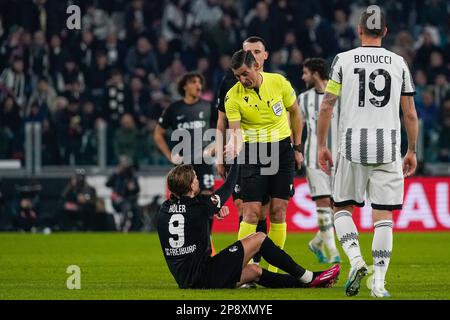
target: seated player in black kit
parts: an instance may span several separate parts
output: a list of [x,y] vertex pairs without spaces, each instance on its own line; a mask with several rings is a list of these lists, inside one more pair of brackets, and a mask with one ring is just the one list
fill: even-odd
[[[337,280],[340,270],[339,264],[324,271],[314,272],[306,270],[300,266],[285,252],[274,244],[264,233],[256,232],[241,240],[234,243],[211,258],[211,248],[209,239],[210,231],[210,225],[209,221],[215,213],[219,219],[227,215],[227,210],[220,210],[231,194],[236,182],[238,174],[238,167],[233,165],[223,186],[211,195],[200,195],[199,181],[191,165],[179,165],[171,170],[167,177],[168,188],[171,193],[170,199],[166,200],[161,206],[157,220],[157,228],[162,250],[170,271],[174,277],[180,288],[234,288],[253,281],[260,285],[271,288],[294,288],[331,287]],[[284,274],[273,273],[257,265],[248,263],[258,252],[271,264],[288,273]]]

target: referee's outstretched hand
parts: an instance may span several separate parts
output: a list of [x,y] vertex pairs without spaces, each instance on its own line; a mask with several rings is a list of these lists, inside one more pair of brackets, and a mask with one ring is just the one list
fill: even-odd
[[325,146],[323,147],[319,147],[318,154],[318,159],[320,168],[329,176],[331,175],[331,167],[333,166],[333,162],[332,157],[330,150],[326,147]]
[[235,143],[229,142],[225,147],[224,154],[224,158],[227,163],[232,161],[235,157],[236,158],[241,151],[242,149],[242,143],[239,142]]

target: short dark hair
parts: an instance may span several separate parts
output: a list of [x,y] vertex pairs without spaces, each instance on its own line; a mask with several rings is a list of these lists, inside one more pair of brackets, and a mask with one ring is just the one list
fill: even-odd
[[42,75],[38,77],[38,82],[44,81],[48,83],[49,81],[48,77],[44,75]]
[[309,58],[304,61],[304,62],[303,66],[310,70],[311,72],[312,73],[317,72],[319,75],[321,79],[326,80],[328,79],[328,72],[326,62],[324,59],[320,58]]
[[180,95],[183,96],[185,95],[185,90],[184,88],[187,83],[188,82],[193,78],[199,78],[203,88],[204,84],[205,81],[203,75],[197,72],[190,72],[185,74],[184,74],[178,83],[177,90]]
[[375,38],[383,37],[383,34],[386,27],[386,21],[384,12],[381,10],[379,11],[380,15],[380,28],[369,27],[368,22],[369,18],[370,18],[376,13],[370,13],[366,8],[361,14],[360,20],[359,24],[364,34]]
[[191,185],[195,178],[195,174],[193,166],[187,164],[183,164],[175,167],[170,170],[167,176],[167,182],[168,188],[171,193],[171,199],[179,198],[184,195],[191,191]]
[[246,51],[242,49],[233,54],[231,61],[231,67],[234,71],[238,69],[244,64],[249,67],[252,67],[253,65],[256,61],[251,51]]
[[265,50],[267,51],[267,45],[264,39],[258,36],[251,36],[249,37],[242,42],[244,43],[248,42],[249,43],[254,43],[261,42],[263,45]]
[[115,68],[111,70],[110,77],[117,76],[122,76],[123,78],[123,75],[120,69],[119,68]]

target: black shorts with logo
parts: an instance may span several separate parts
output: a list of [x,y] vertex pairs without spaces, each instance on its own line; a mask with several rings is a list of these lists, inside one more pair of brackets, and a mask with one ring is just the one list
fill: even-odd
[[[242,181],[241,169],[238,174],[237,182],[234,188],[232,193],[233,201],[240,200],[242,200],[241,195],[241,189]],[[269,203],[270,201],[270,197],[267,195],[265,195],[262,201],[262,205],[265,205]]]
[[[287,200],[294,195],[293,181],[295,170],[295,166],[294,153],[291,142],[290,137],[279,141],[279,153],[272,155],[269,151],[268,155],[279,163],[278,169],[275,174],[269,175],[262,175],[260,170],[264,167],[268,167],[271,165],[266,165],[259,163],[253,164],[249,161],[240,166],[241,174],[241,199],[245,202],[263,202],[265,196]],[[247,154],[251,150],[246,142]],[[270,144],[268,145],[266,150],[270,150]]]
[[207,262],[206,271],[204,277],[205,281],[204,284],[204,288],[208,288],[212,289],[219,288],[235,288],[237,283],[240,281],[244,256],[244,249],[240,240],[235,242],[214,256],[208,258]]

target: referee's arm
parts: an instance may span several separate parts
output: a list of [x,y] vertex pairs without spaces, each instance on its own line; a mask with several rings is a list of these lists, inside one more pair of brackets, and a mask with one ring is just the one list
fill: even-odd
[[238,155],[241,150],[243,143],[243,136],[241,126],[241,115],[239,109],[239,105],[236,100],[227,95],[225,99],[225,104],[226,116],[228,123],[230,138],[228,142],[225,147],[225,151],[224,155],[225,159],[225,162],[229,161],[233,159]]
[[290,115],[290,119],[291,127],[293,138],[293,144],[296,145],[300,145],[301,143],[301,138],[303,127],[303,121],[300,109],[297,100],[295,100],[294,104],[288,108],[287,109]]
[[229,121],[229,126],[230,138],[225,148],[225,154],[224,152],[225,160],[229,161],[233,159],[238,155],[242,148],[243,142],[243,137],[242,133],[240,120],[236,120],[238,121]]

